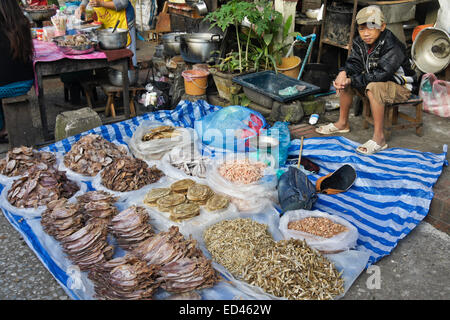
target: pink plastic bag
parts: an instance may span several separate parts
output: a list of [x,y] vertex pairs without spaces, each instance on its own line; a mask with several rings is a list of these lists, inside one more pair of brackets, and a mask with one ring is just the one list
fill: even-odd
[[428,73],[423,75],[420,86],[419,95],[423,100],[423,110],[426,112],[437,115],[441,117],[450,117],[450,82],[442,80],[438,80],[433,73]]

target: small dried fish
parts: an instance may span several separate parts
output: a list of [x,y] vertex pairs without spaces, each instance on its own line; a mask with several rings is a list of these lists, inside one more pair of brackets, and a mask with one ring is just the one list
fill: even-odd
[[248,159],[239,160],[227,161],[221,164],[218,169],[219,174],[228,180],[234,183],[250,184],[257,181],[263,177],[264,169],[266,168],[266,164],[259,162],[252,162]]
[[180,132],[176,130],[176,128],[172,126],[160,126],[149,130],[148,133],[144,134],[142,138],[142,141],[146,141],[162,139],[170,138],[175,137],[180,135]]

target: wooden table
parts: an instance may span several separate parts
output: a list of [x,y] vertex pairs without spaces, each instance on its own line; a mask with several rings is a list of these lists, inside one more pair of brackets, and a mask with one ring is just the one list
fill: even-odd
[[65,58],[60,60],[45,62],[40,61],[35,63],[35,70],[37,79],[38,91],[38,102],[41,120],[43,136],[44,140],[53,140],[50,134],[47,121],[46,102],[44,91],[43,77],[59,75],[64,73],[89,70],[114,66],[120,67],[122,71],[123,85],[123,89],[124,119],[115,118],[121,121],[130,118],[129,97],[129,90],[128,71],[129,59],[127,58],[120,59],[112,62],[108,62],[107,59],[100,59],[78,60]]

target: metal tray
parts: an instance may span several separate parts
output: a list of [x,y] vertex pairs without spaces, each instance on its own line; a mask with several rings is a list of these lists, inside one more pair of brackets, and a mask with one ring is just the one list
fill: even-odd
[[[320,88],[312,84],[289,77],[281,73],[276,73],[275,71],[267,70],[268,71],[257,72],[234,77],[232,82],[235,82],[246,88],[256,91],[258,93],[271,98],[276,101],[284,103],[311,95],[320,92]],[[279,95],[279,91],[288,87],[295,86],[297,85],[306,86],[306,88],[296,94],[288,96],[283,96]]]
[[95,44],[97,44],[93,41],[89,44],[77,46],[60,46],[57,41],[64,40],[66,36],[60,36],[53,38],[53,40],[61,51],[63,53],[67,55],[76,55],[87,54],[92,52],[95,51]]

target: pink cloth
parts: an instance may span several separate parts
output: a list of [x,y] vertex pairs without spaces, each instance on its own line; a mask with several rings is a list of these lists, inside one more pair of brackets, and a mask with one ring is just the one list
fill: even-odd
[[[61,52],[56,43],[52,42],[41,41],[34,39],[33,41],[35,52],[33,62],[33,67],[35,67],[35,64],[39,62],[48,62],[55,61],[66,58],[71,59],[77,60],[100,59],[106,59],[107,57],[104,52],[95,51],[91,53],[87,54],[79,55],[66,55]],[[35,86],[36,94],[38,95],[37,77],[35,72]]]

